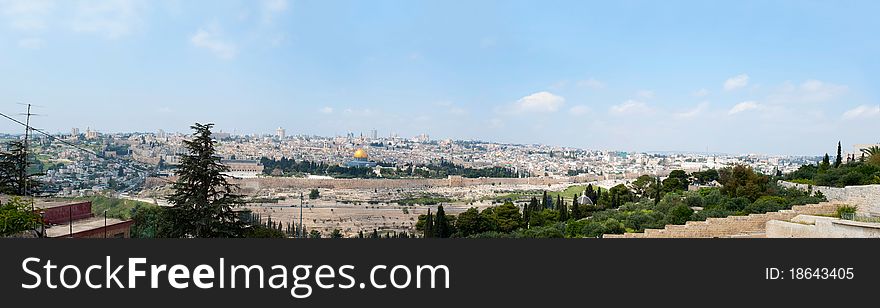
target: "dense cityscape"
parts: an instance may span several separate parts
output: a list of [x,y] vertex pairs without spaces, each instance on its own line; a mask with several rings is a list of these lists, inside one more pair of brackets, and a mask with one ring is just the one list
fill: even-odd
[[[251,172],[231,172],[237,177],[282,176],[281,174],[265,174],[256,166],[264,158],[279,160],[283,158],[298,161],[302,160],[342,166],[351,159],[357,149],[364,149],[369,155],[369,159],[378,163],[375,177],[382,177],[381,168],[435,165],[446,162],[472,169],[495,167],[510,168],[517,177],[538,176],[551,177],[594,176],[598,179],[633,179],[643,174],[664,175],[673,170],[698,171],[742,164],[766,174],[788,173],[807,163],[816,163],[822,157],[776,156],[756,154],[692,153],[632,153],[609,150],[594,150],[531,144],[504,144],[479,141],[431,140],[426,133],[408,139],[397,136],[379,137],[375,130],[366,135],[351,133],[345,136],[327,137],[316,136],[286,135],[284,129],[279,128],[274,134],[256,135],[232,135],[220,132],[213,136],[218,142],[218,154],[225,160],[255,165]],[[137,190],[147,176],[170,175],[183,149],[183,141],[189,136],[178,133],[122,133],[104,134],[88,129],[83,133],[74,128],[71,133],[55,136],[60,139],[95,151],[100,157],[43,136],[36,136],[33,145],[37,154],[39,171],[43,172],[48,192],[58,196],[79,196],[110,192],[122,193]],[[298,174],[304,177],[323,177],[325,174]],[[7,134],[6,139],[24,137]]]

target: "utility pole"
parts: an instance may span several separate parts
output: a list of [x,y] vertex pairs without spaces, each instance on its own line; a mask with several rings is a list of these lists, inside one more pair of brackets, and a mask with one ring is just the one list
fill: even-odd
[[303,224],[302,226],[303,220],[303,207],[304,199],[303,194],[301,191],[300,199],[301,203],[300,204],[300,225],[299,234],[300,232],[299,238],[304,238],[303,229]]

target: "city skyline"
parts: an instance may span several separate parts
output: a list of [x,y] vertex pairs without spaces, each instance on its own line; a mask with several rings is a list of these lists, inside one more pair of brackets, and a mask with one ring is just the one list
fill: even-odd
[[[410,137],[427,132],[433,139],[480,140],[505,143],[549,145],[629,151],[678,151],[815,155],[831,152],[838,139],[846,146],[877,141],[871,134],[880,118],[876,76],[880,43],[872,38],[880,24],[870,16],[872,2],[833,4],[779,1],[712,4],[686,1],[673,3],[487,2],[456,4],[441,2],[398,3],[394,2],[225,1],[208,7],[194,2],[161,1],[71,2],[37,1],[1,1],[0,6],[0,68],[7,73],[0,76],[0,112],[12,115],[24,111],[18,103],[35,103],[35,126],[50,132],[69,132],[72,127],[109,132],[157,131],[186,132],[193,122],[211,122],[227,132],[271,134],[280,126],[290,135],[340,136],[352,131],[367,134],[375,128],[381,137],[393,132]],[[2,133],[19,133],[22,129],[9,121],[1,124]]]

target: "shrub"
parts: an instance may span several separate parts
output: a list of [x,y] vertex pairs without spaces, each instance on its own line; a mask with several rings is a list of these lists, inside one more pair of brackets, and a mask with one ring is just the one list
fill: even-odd
[[855,214],[857,209],[857,207],[856,206],[846,205],[842,205],[836,209],[835,216],[835,217],[842,218],[844,215],[849,214]]

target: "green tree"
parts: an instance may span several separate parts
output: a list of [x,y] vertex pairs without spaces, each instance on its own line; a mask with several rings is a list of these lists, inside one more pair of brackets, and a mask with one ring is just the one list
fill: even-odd
[[424,232],[424,237],[427,238],[431,238],[435,237],[434,230],[435,232],[433,214],[432,216],[431,212],[429,208],[428,211],[425,221]]
[[518,208],[513,203],[508,201],[501,205],[484,210],[485,215],[487,210],[489,215],[486,215],[490,225],[495,227],[494,231],[503,232],[511,232],[519,228],[523,225],[521,215]]
[[567,221],[569,217],[569,214],[568,209],[565,203],[564,198],[559,197],[557,206],[557,210],[559,214],[559,221]]
[[442,205],[439,205],[437,211],[436,215],[435,228],[435,237],[440,238],[447,238],[451,236],[450,232],[451,228],[448,220]]
[[769,177],[757,173],[750,167],[743,165],[735,165],[737,166],[724,168],[719,171],[721,184],[723,185],[721,189],[722,194],[732,198],[743,197],[747,198],[752,202],[762,196],[767,195],[770,189],[769,181]]
[[668,213],[666,215],[666,224],[680,225],[686,223],[690,219],[694,212],[691,208],[684,204],[677,204],[669,209]]
[[690,183],[689,176],[685,171],[681,170],[674,170],[672,171],[671,171],[668,177],[678,179],[682,186],[681,185],[681,190],[686,191],[687,187]]
[[30,203],[21,199],[20,197],[14,196],[9,199],[5,204],[0,205],[0,236],[7,236],[14,235],[27,230],[34,230],[35,227],[39,225],[40,215],[32,211],[31,208]]
[[331,234],[330,237],[335,239],[339,238],[343,238],[343,235],[339,229],[334,229]]
[[311,199],[314,200],[314,199],[318,199],[320,197],[320,193],[318,189],[311,189],[308,196],[310,200]]
[[842,154],[841,143],[839,140],[837,147],[837,156],[834,164],[834,168],[839,168],[842,163]]
[[180,164],[176,171],[179,179],[172,185],[173,193],[168,199],[173,206],[168,209],[171,222],[168,229],[164,233],[170,237],[190,237],[203,238],[226,237],[241,237],[246,227],[240,220],[233,207],[243,204],[240,196],[233,192],[237,187],[227,181],[228,176],[222,173],[229,171],[229,167],[220,163],[220,157],[216,155],[215,142],[211,137],[213,124],[201,124],[197,123],[191,127],[194,131],[193,140],[184,140],[184,146],[189,152],[180,156]]
[[654,204],[656,205],[660,202],[662,195],[663,190],[659,176],[655,178],[655,181],[653,187]]
[[823,158],[822,162],[819,165],[819,170],[820,172],[824,172],[830,168],[830,159],[828,154],[826,153]]
[[549,197],[546,191],[545,192],[544,190],[543,195],[541,202],[542,209],[546,209],[549,208],[548,202],[549,198]]
[[32,173],[29,167],[32,163],[30,162],[36,158],[32,153],[28,153],[24,144],[22,141],[12,141],[6,144],[7,150],[0,153],[0,193],[23,196],[30,196],[39,193],[42,183],[36,179],[43,174],[38,173]]
[[638,196],[643,197],[641,196],[647,197],[648,189],[653,181],[654,180],[651,176],[647,175],[640,175],[636,180],[632,182],[632,186],[635,194]]
[[694,172],[691,174],[694,178],[696,183],[705,185],[715,181],[719,180],[719,175],[717,169],[709,169],[707,170],[698,172]]
[[[487,231],[485,220],[477,208],[472,207],[458,215],[456,222],[456,228],[457,228],[459,237],[466,237]],[[534,203],[537,203],[536,198]]]
[[574,220],[578,220],[582,218],[582,215],[578,199],[580,198],[579,197],[576,193],[572,201],[571,211],[571,215]]

